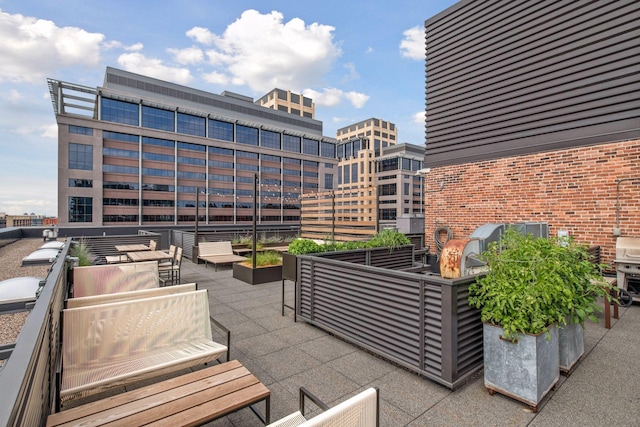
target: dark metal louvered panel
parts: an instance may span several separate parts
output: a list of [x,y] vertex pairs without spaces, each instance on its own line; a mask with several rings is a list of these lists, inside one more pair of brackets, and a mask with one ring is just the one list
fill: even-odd
[[[476,312],[470,309],[464,300],[468,295],[467,287],[474,279],[447,280],[436,276],[398,271],[345,262],[322,256],[299,256],[299,268],[296,294],[299,318],[338,335],[352,342],[415,371],[448,387],[453,388],[462,383],[466,375],[481,368],[482,340],[478,341],[476,331],[478,327],[482,327]],[[406,257],[411,258],[414,252],[407,252]]]

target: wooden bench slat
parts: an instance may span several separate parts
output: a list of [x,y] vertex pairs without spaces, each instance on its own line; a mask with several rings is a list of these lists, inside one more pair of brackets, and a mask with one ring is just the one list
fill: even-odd
[[238,361],[235,360],[179,376],[98,401],[50,415],[47,420],[47,426],[98,426],[102,425],[117,426],[143,425],[151,423],[173,427],[180,425],[197,425],[222,416],[269,398],[271,392]]
[[54,414],[50,415],[47,421],[47,426],[52,425],[59,425],[77,419],[114,408],[118,408],[132,401],[137,401],[146,397],[184,386],[191,383],[200,381],[209,377],[219,375],[242,368],[247,374],[248,372],[239,361],[234,360],[225,363],[182,375],[140,388],[136,389],[94,402],[92,402]]
[[[193,426],[199,425],[211,419],[224,416],[249,405],[254,404],[268,397],[270,392],[263,384],[259,383],[253,385],[242,391],[248,393],[253,398],[243,400],[235,393],[228,394],[216,399],[214,404],[208,402],[199,405],[182,412],[173,414],[154,423],[154,426],[160,427],[164,426],[169,427],[175,427],[176,425]],[[213,405],[218,406],[215,417],[211,418],[211,409]]]

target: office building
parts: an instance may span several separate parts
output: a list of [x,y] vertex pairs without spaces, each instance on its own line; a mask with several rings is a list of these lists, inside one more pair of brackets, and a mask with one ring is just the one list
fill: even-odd
[[198,203],[199,222],[211,224],[249,224],[253,220],[254,182],[257,174],[259,194],[257,206],[259,224],[300,224],[300,194],[334,188],[337,181],[336,139],[322,136],[322,121],[258,105],[249,97],[227,91],[219,95],[108,67],[103,86],[95,88],[49,79],[49,87],[59,131],[58,216],[60,225],[177,225],[194,223]]

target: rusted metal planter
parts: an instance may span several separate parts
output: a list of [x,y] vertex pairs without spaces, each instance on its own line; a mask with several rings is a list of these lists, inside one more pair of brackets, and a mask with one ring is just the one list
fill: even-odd
[[501,327],[489,324],[483,324],[484,338],[484,384],[491,394],[496,392],[528,404],[536,413],[538,405],[559,380],[559,351],[558,330],[555,326],[549,328],[550,339],[545,333],[536,335],[520,334],[515,342],[504,339],[504,333]]

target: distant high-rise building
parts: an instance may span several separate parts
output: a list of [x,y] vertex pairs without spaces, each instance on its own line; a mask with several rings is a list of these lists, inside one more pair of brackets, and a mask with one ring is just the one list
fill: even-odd
[[397,127],[393,123],[375,118],[371,118],[339,129],[336,136],[338,140],[337,154],[339,162],[338,167],[338,188],[343,190],[371,187],[377,188],[378,206],[378,220],[383,221],[393,221],[405,214],[423,213],[421,185],[421,177],[415,174],[421,169],[424,162],[424,147],[405,143],[397,145]]
[[304,95],[293,93],[293,92],[276,88],[269,92],[259,99],[256,103],[261,106],[289,113],[295,115],[315,119],[315,106],[311,98],[305,97]]

